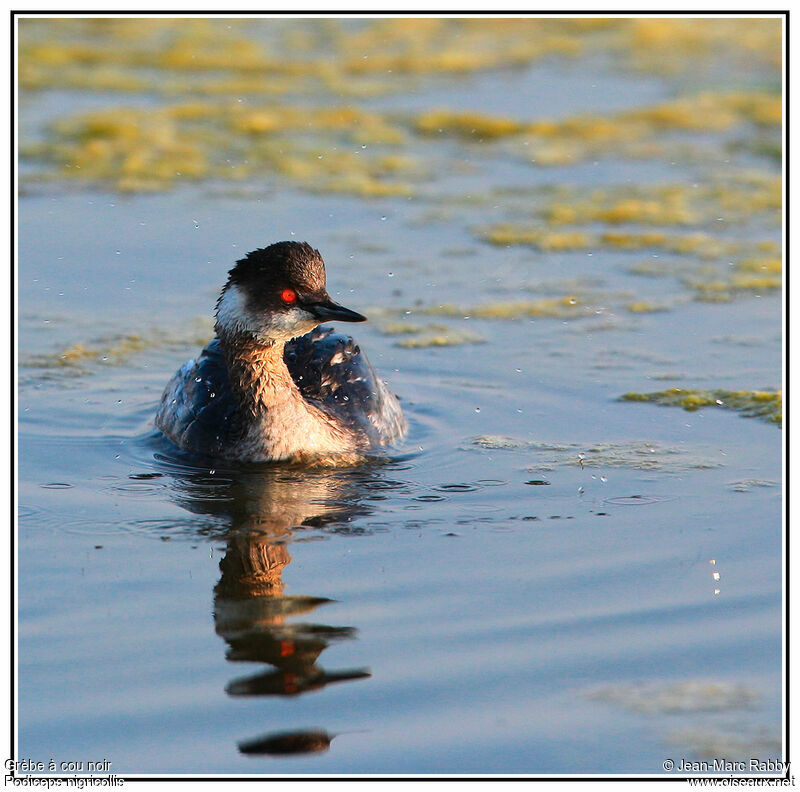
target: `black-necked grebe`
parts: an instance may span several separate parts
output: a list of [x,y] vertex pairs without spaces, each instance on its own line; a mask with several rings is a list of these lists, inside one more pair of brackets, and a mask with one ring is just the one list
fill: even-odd
[[403,436],[407,426],[397,399],[375,374],[367,359],[350,337],[333,333],[332,328],[317,328],[321,321],[363,322],[367,318],[333,302],[326,290],[325,266],[319,252],[306,243],[280,242],[247,254],[232,269],[216,305],[215,337],[196,359],[186,362],[167,385],[154,423],[178,447],[194,453],[247,462],[286,461],[306,463],[345,464],[359,461],[369,450],[394,442]]

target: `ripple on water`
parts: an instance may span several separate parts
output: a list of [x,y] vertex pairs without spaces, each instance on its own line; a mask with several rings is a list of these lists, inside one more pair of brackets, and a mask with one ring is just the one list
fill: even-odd
[[452,483],[450,484],[445,484],[433,488],[438,491],[451,492],[475,492],[480,488],[474,484],[464,483]]
[[229,529],[228,519],[214,515],[202,516],[197,515],[129,520],[75,517],[69,517],[62,509],[53,509],[39,506],[21,505],[19,509],[20,525],[25,528],[77,535],[90,536],[112,536],[124,533],[132,533],[151,538],[189,538],[226,536]]
[[150,497],[162,495],[166,487],[163,482],[154,483],[138,481],[127,481],[104,488],[103,491],[118,495],[129,497]]
[[623,506],[650,505],[667,501],[674,500],[674,498],[668,496],[650,495],[632,495],[630,496],[621,496],[604,499],[604,503]]
[[369,490],[390,490],[396,492],[409,492],[417,489],[417,485],[409,481],[385,479],[375,479],[364,482],[364,489]]
[[31,520],[39,514],[41,510],[39,507],[23,504],[19,504],[17,512],[19,521]]
[[163,539],[174,538],[184,538],[195,539],[199,537],[210,538],[223,538],[227,536],[229,531],[229,524],[226,519],[209,516],[200,517],[196,515],[186,518],[163,518],[145,519],[129,521],[119,526],[125,530],[141,535]]
[[55,509],[37,505],[35,506],[21,504],[18,511],[20,527],[28,531],[62,533],[85,535],[112,535],[118,533],[123,526],[119,521],[89,520],[82,517],[71,517],[62,509]]

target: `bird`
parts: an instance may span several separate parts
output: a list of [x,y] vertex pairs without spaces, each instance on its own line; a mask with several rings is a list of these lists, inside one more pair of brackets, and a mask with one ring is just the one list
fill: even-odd
[[165,386],[154,425],[179,448],[187,452],[239,462],[282,462],[306,465],[347,465],[362,462],[382,447],[396,443],[406,434],[408,425],[396,396],[377,375],[354,339],[319,324],[326,321],[363,322],[367,317],[334,302],[327,291],[325,265],[320,253],[306,242],[284,241],[251,251],[235,263],[216,303],[215,336],[196,358],[185,363]]

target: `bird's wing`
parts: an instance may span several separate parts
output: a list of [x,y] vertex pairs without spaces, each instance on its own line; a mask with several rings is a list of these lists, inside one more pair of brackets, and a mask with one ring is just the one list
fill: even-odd
[[196,360],[190,360],[179,369],[165,389],[155,421],[157,427],[179,447],[192,452],[217,456],[241,432],[236,417],[235,402],[231,390],[227,367],[221,353],[218,338],[209,343]]
[[399,439],[406,432],[406,423],[396,397],[376,375],[366,356],[349,336],[336,333],[330,328],[320,327],[301,337],[292,340],[285,345],[284,359],[295,382],[305,398],[317,402],[328,412],[367,436],[370,445],[383,445]]

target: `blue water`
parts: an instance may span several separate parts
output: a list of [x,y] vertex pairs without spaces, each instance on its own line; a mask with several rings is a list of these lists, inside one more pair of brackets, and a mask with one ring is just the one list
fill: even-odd
[[[749,293],[722,304],[693,301],[677,275],[649,279],[631,272],[652,251],[546,251],[491,246],[475,237],[474,227],[520,210],[529,198],[452,203],[440,199],[500,189],[546,190],[547,186],[688,183],[703,170],[697,163],[607,159],[548,169],[522,168],[496,149],[485,157],[463,148],[476,170],[442,176],[412,200],[306,194],[283,184],[234,195],[225,185],[181,185],[173,193],[137,196],[39,187],[19,200],[18,748],[20,756],[46,761],[108,759],[112,773],[347,773],[662,773],[664,759],[780,757],[782,740],[782,432],[777,426],[723,409],[694,411],[618,401],[622,393],[680,387],[758,389],[781,386],[781,296]],[[180,456],[152,431],[152,417],[165,382],[209,335],[214,301],[232,261],[253,248],[285,238],[311,241],[326,258],[330,294],[373,320],[356,328],[358,343],[401,399],[412,426],[409,437],[390,459],[361,468],[322,472],[263,467],[202,466]],[[518,88],[520,118],[537,118],[539,105],[553,99],[551,118],[601,110],[579,64],[549,60],[513,75],[489,73],[454,82],[452,106],[511,113],[506,84]],[[535,316],[507,320],[424,313],[439,304],[470,306],[564,294],[575,289],[598,309],[576,319]],[[590,59],[597,89],[614,93],[614,110],[660,100],[672,90],[663,77],[625,78],[609,63]],[[388,322],[406,321],[474,334],[482,343],[420,348],[398,346]],[[449,92],[435,83],[416,95],[375,99],[374,106],[411,111],[439,105]],[[37,95],[21,112],[33,131],[68,101],[69,93]],[[677,297],[668,311],[634,314],[621,309],[627,301]],[[755,226],[728,232],[779,240],[779,228]],[[65,362],[60,356],[77,344],[97,353]]]

